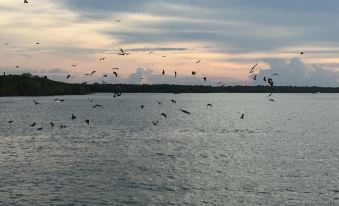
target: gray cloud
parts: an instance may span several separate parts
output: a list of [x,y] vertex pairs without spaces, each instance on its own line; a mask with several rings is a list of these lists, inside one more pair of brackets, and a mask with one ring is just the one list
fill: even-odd
[[262,80],[264,76],[268,77],[277,72],[280,76],[274,76],[275,85],[280,86],[324,86],[339,87],[339,72],[327,70],[317,65],[306,65],[298,58],[294,58],[288,61],[277,59],[265,60],[266,63],[270,64],[269,68],[260,71],[257,78],[258,80],[253,82],[253,84],[265,84]]
[[[205,82],[202,80],[203,76],[198,75],[196,76],[178,73],[176,78],[174,78],[174,73],[168,73],[167,71],[165,75],[164,75],[151,69],[149,69],[140,67],[138,68],[137,68],[135,72],[129,75],[128,77],[124,82],[131,84],[138,84],[142,83],[153,84],[166,84],[189,85],[211,85],[216,86],[217,81],[218,82],[223,82],[223,84],[230,85],[242,85],[246,83],[247,82],[242,81],[238,81],[234,79],[225,77],[207,77],[207,81]],[[142,78],[145,80],[140,81],[140,78]]]

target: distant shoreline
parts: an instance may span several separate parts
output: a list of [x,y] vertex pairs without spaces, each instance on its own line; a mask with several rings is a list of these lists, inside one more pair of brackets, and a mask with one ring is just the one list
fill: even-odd
[[311,87],[303,86],[305,87],[289,86],[277,86],[272,88],[268,86],[225,86],[221,87],[198,85],[173,85],[165,84],[153,85],[119,84],[101,84],[97,83],[91,84],[72,84],[54,81],[44,77],[34,76],[30,74],[23,74],[21,75],[12,75],[0,76],[0,97],[29,96],[50,96],[73,95],[86,95],[96,93],[117,93],[115,94],[124,93],[169,93],[173,94],[188,93],[339,93],[339,87]]

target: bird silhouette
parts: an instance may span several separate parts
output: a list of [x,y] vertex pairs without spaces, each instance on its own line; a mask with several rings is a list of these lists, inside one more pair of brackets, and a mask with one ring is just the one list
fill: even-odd
[[73,114],[71,114],[71,120],[75,120],[76,118],[77,117]]
[[208,77],[203,77],[204,82],[206,82],[207,78]]
[[42,131],[44,129],[41,127],[36,129],[39,131]]
[[50,122],[51,127],[54,128],[54,123],[52,122]]
[[240,118],[240,119],[244,119],[244,114],[242,114]]
[[35,100],[33,100],[34,104],[36,105],[40,105],[40,103]]
[[28,1],[26,0],[23,1],[25,2],[23,3],[28,4]]
[[96,71],[92,71],[90,75],[94,75],[92,74],[96,73]]
[[77,64],[73,64],[72,67],[76,67],[79,63],[75,63]]
[[175,70],[175,74],[174,76],[176,79],[177,76],[177,72]]
[[162,73],[162,75],[165,75],[165,70],[163,70]]
[[85,119],[85,123],[89,125],[90,120],[89,122],[88,118],[86,121]]
[[30,127],[34,127],[36,124],[36,122],[35,122],[31,124]]
[[181,109],[180,110],[180,111],[187,114],[191,114],[191,113],[185,110]]
[[11,120],[7,122],[10,124],[13,123],[13,120]]
[[257,76],[258,75],[254,75],[253,79],[256,80]]
[[144,109],[144,105],[141,105],[140,108],[143,109]]
[[102,57],[104,58],[100,58],[100,61],[106,60],[104,59],[107,57]]
[[67,128],[67,126],[63,124],[59,126],[60,129]]
[[163,102],[157,101],[157,102],[160,106],[162,103]]
[[254,70],[259,63],[256,63],[251,69],[249,73],[253,73],[254,71]]
[[111,69],[113,70],[119,70],[119,68],[115,67],[113,68]]
[[299,53],[302,55],[305,53],[303,51]]
[[272,98],[270,98],[269,101],[274,102],[276,101]]
[[266,80],[267,82],[266,77],[264,77],[263,80],[264,81],[266,82]]
[[92,107],[93,108],[99,107],[103,108],[103,106],[99,104],[97,104]]
[[152,122],[155,127],[157,125],[159,121],[154,122],[153,120]]
[[66,79],[69,79],[71,76],[72,75],[67,75]]
[[192,71],[192,75],[196,75],[196,71]]
[[117,79],[118,75],[117,72],[114,71],[113,73]]
[[162,116],[165,118],[167,118],[167,115],[165,113],[161,113],[161,117]]
[[117,23],[121,22],[123,20],[117,19],[115,19],[114,22]]
[[16,68],[17,68],[21,67],[17,65]]
[[174,104],[176,104],[176,101],[173,99],[169,100]]
[[212,104],[208,103],[210,104],[207,104],[207,107],[212,107]]
[[102,76],[105,78],[108,76],[105,74]]
[[199,59],[196,63],[196,64],[200,63],[201,59]]

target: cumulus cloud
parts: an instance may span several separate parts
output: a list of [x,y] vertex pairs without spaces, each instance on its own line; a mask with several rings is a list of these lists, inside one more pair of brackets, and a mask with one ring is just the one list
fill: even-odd
[[274,76],[275,85],[280,86],[326,86],[335,87],[339,86],[339,72],[327,70],[317,65],[306,65],[298,58],[292,58],[291,60],[274,59],[264,61],[270,65],[267,69],[261,70],[260,71],[257,78],[258,80],[253,82],[253,84],[258,84],[258,82],[264,83],[262,80],[264,76],[269,77],[276,73],[280,76]]

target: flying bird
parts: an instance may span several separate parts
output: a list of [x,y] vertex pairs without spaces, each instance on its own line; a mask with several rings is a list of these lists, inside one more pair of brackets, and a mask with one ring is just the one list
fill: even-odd
[[96,73],[96,71],[92,71],[90,75],[94,75],[92,74]]
[[54,123],[52,122],[50,122],[51,127],[54,128]]
[[163,70],[162,73],[162,75],[165,75],[165,70]]
[[39,131],[42,131],[44,129],[41,127],[36,129]]
[[77,64],[73,64],[72,67],[76,67],[79,63],[75,63]]
[[208,77],[203,77],[204,82],[206,82],[207,78]]
[[158,101],[157,102],[160,106],[162,103]]
[[251,69],[249,73],[253,73],[254,71],[254,70],[259,63],[256,63]]
[[113,68],[111,69],[113,70],[119,70],[119,68],[115,67]]
[[244,119],[244,114],[242,114],[240,118],[240,119]]
[[266,80],[267,82],[266,77],[264,77],[263,80],[264,81],[266,82]]
[[23,3],[28,4],[28,1],[26,0],[23,1],[25,2]]
[[207,107],[212,107],[212,104],[207,104]]
[[108,76],[105,74],[102,76],[105,78]]
[[175,74],[174,76],[176,79],[177,76],[177,72],[175,70]]
[[275,76],[279,76],[279,74],[277,73],[275,73],[271,75],[271,77]]
[[36,45],[39,45],[41,43],[37,42],[36,41]]
[[196,71],[192,71],[192,75],[196,75]]
[[113,73],[117,79],[118,75],[117,72],[114,71]]
[[201,59],[199,59],[196,63],[196,64],[200,63]]
[[86,121],[85,119],[85,123],[89,125],[90,120],[89,122],[88,118]]
[[257,76],[258,75],[254,75],[253,79],[256,80]]
[[140,108],[143,109],[144,109],[144,105],[141,105]]
[[99,107],[103,108],[103,106],[99,104],[97,104],[92,107],[93,108]]
[[181,109],[180,110],[180,111],[187,114],[191,114],[191,113],[185,110]]
[[270,98],[269,101],[274,102],[275,102],[273,98]]
[[302,51],[301,50],[300,55],[303,55],[305,53]]
[[36,122],[35,122],[31,124],[30,127],[34,127],[36,124]]
[[19,68],[21,66],[17,65],[16,68]]
[[7,122],[10,124],[14,122],[11,120]]
[[167,118],[167,115],[165,113],[161,113],[161,117],[162,116],[165,118]]
[[60,129],[67,128],[67,126],[63,124],[59,126]]
[[152,122],[155,127],[158,123],[158,121],[154,122],[153,120]]
[[35,100],[33,100],[33,101],[35,105],[39,105],[40,103]]
[[68,74],[66,78],[67,79],[68,79],[72,76]]
[[102,57],[104,58],[100,58],[100,61],[106,60],[104,59],[107,57]]
[[169,100],[174,104],[176,104],[176,101],[173,99]]
[[71,114],[71,120],[75,120],[76,118],[77,117],[73,114]]
[[114,22],[117,23],[121,22],[123,20],[117,19],[115,19]]

